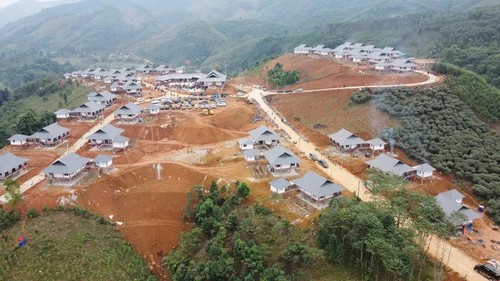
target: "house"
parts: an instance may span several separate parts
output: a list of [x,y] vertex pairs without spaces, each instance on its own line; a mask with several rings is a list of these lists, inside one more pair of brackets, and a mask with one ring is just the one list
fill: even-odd
[[294,173],[297,168],[299,168],[300,159],[291,151],[281,146],[276,146],[268,151],[264,151],[263,154],[265,158],[269,164],[269,170],[274,173],[279,172],[284,173],[282,172]]
[[112,168],[112,157],[108,155],[98,155],[93,161],[95,165],[99,168],[104,169],[108,169]]
[[413,168],[416,172],[416,175],[423,179],[424,178],[428,178],[433,176],[433,173],[436,169],[430,165],[426,163],[419,165],[413,167]]
[[103,116],[104,111],[105,107],[99,103],[92,102],[88,102],[71,111],[71,116],[74,117],[81,119],[90,120],[94,120]]
[[368,164],[369,168],[375,168],[380,170],[383,172],[389,173],[397,176],[406,177],[404,178],[411,176],[415,174],[414,168],[404,163],[403,162],[384,153],[382,153],[376,158],[372,160],[367,161],[364,163]]
[[149,74],[150,73],[154,70],[153,69],[151,66],[147,65],[142,65],[136,68],[136,70],[137,73]]
[[114,140],[124,132],[124,130],[116,127],[110,124],[109,124],[98,130],[87,138],[92,146],[98,146],[107,145],[112,146],[114,142]]
[[141,86],[135,82],[130,82],[125,84],[121,87],[123,91],[130,95],[140,95],[142,91],[142,86]]
[[395,59],[388,63],[389,68],[392,70],[400,72],[407,72],[412,71],[416,69],[416,65],[412,63],[409,59]]
[[25,135],[20,134],[16,134],[12,136],[7,140],[9,141],[11,146],[26,146],[28,143],[28,139],[29,137]]
[[108,107],[112,105],[116,102],[118,96],[107,91],[103,91],[105,92],[95,93],[97,92],[92,92],[88,94],[88,101],[100,104],[106,107]]
[[277,193],[280,194],[285,193],[292,185],[289,181],[283,178],[279,178],[269,183],[271,192]]
[[160,76],[155,79],[156,85],[166,85],[170,87],[174,87],[183,88],[187,87],[189,88],[198,86],[197,83],[198,80],[206,76],[206,74],[200,73],[176,73],[174,74],[169,74]]
[[278,134],[277,134],[272,130],[264,126],[261,126],[249,132],[250,137],[254,144],[255,145],[264,145],[271,146],[278,145],[280,141],[280,138]]
[[55,184],[70,185],[76,182],[82,175],[86,168],[88,164],[93,159],[82,157],[74,153],[70,153],[55,162],[44,170],[45,176],[51,184]]
[[68,129],[60,126],[56,123],[54,123],[45,127],[39,131],[30,136],[33,141],[39,145],[50,146],[54,146],[61,143],[68,137],[69,133]]
[[165,74],[174,73],[175,71],[175,69],[168,67],[170,66],[165,65],[161,65],[157,67],[154,70],[155,73],[158,74],[164,75]]
[[386,64],[384,63],[378,63],[375,65],[375,69],[381,71],[386,69]]
[[122,91],[123,89],[121,84],[117,82],[114,82],[110,87],[110,91],[114,93],[116,93]]
[[386,142],[379,138],[373,138],[375,139],[368,140],[367,143],[369,144],[369,148],[374,152],[380,151],[384,151],[387,144]]
[[127,123],[133,123],[138,122],[140,113],[141,113],[142,109],[141,107],[135,104],[131,103],[128,104],[122,107],[115,112],[115,118]]
[[306,44],[302,44],[294,48],[294,53],[297,54],[309,54],[312,50],[312,48]]
[[66,79],[70,79],[72,76],[72,74],[70,73],[66,73],[62,76]]
[[71,111],[67,109],[59,109],[53,114],[55,114],[57,119],[69,119],[71,116]]
[[261,154],[260,154],[259,150],[255,149],[246,149],[248,150],[243,150],[243,154],[245,159],[245,161],[249,162],[253,162],[258,160],[259,159]]
[[254,149],[254,142],[247,138],[245,138],[238,141],[238,142],[240,150],[244,151],[245,150]]
[[[436,200],[438,204],[443,210],[449,220],[456,226],[460,226],[472,223],[476,219],[481,215],[471,210],[462,203],[465,196],[455,189],[440,193],[436,196]],[[462,218],[459,217],[462,216]]]
[[196,83],[203,88],[213,88],[211,87],[223,88],[225,84],[227,79],[227,75],[221,73],[215,70],[213,70],[207,74],[199,79]]
[[312,203],[315,207],[319,208],[323,208],[328,206],[328,200],[332,198],[339,197],[344,189],[345,188],[313,172],[309,171],[307,174],[300,178],[293,180],[292,182],[299,190],[299,191],[305,195],[303,199],[307,200]]
[[158,115],[160,112],[161,106],[154,104],[150,104],[152,105],[149,105],[146,109],[147,112],[152,115]]
[[356,149],[365,145],[366,143],[365,141],[349,131],[345,129],[342,129],[337,132],[329,135],[328,136],[332,143],[340,147],[341,149],[346,150],[352,150]]
[[175,69],[175,73],[180,74],[181,74],[185,73],[186,69],[186,68],[185,66],[182,66],[178,67]]
[[27,167],[27,161],[30,159],[19,157],[11,153],[6,153],[1,155],[0,156],[0,180],[4,180],[8,178],[12,177],[18,174],[22,171]]
[[120,135],[116,137],[113,140],[112,146],[114,150],[115,149],[119,150],[121,149],[125,150],[129,145],[129,138]]

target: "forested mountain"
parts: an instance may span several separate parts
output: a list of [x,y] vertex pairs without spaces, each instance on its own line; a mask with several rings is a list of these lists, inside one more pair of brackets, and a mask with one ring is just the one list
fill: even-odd
[[[490,15],[479,20],[467,14],[457,14],[445,15],[440,12],[464,12],[476,7],[495,4],[493,0],[466,0],[425,1],[407,0],[376,1],[360,0],[346,1],[342,0],[328,1],[317,0],[305,2],[296,0],[288,1],[241,0],[237,1],[221,0],[212,1],[190,0],[185,1],[133,0],[87,0],[50,8],[0,29],[0,51],[8,55],[17,52],[37,53],[42,51],[54,57],[66,58],[100,56],[100,62],[115,52],[129,55],[137,61],[144,58],[160,63],[187,64],[209,68],[215,64],[227,65],[230,72],[251,67],[256,61],[271,55],[279,55],[301,42],[310,43],[324,43],[333,47],[346,39],[399,47],[413,55],[434,55],[439,46],[450,47],[455,35],[467,38],[467,31],[481,31],[476,46],[480,46],[495,39],[487,34],[495,31],[496,9],[488,9],[478,13]],[[456,52],[446,54],[452,61]],[[481,29],[485,24],[491,28]],[[455,42],[469,42],[460,39]]]
[[7,24],[37,13],[41,11],[46,8],[54,7],[59,5],[64,4],[76,2],[81,0],[68,0],[48,1],[26,0],[20,0],[16,2],[2,8],[0,8],[0,28]]

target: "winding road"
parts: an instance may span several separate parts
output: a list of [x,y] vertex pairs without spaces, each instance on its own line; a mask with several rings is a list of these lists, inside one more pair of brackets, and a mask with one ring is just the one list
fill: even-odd
[[[485,281],[484,277],[474,271],[474,267],[478,262],[459,249],[455,247],[447,241],[434,237],[428,239],[428,243],[426,249],[429,254],[438,260],[443,260],[444,264],[467,280],[476,281]],[[278,111],[270,106],[264,99],[265,96],[270,95],[279,94],[274,92],[265,92],[256,88],[252,88],[248,96],[254,99],[262,109],[276,125],[290,136],[290,141],[296,146],[298,150],[308,155],[319,151],[318,147],[310,142],[306,142],[290,125],[282,121]],[[324,170],[335,182],[340,184],[350,191],[357,194],[363,201],[369,201],[373,199],[371,193],[365,186],[361,179],[340,166],[323,157],[330,167]],[[323,89],[308,90],[297,94],[302,94],[310,92],[316,92],[347,89],[410,87],[429,85],[435,84],[439,82],[440,78],[430,73],[422,72],[418,72],[425,75],[429,78],[424,82],[400,85],[381,85],[363,86],[343,87]]]

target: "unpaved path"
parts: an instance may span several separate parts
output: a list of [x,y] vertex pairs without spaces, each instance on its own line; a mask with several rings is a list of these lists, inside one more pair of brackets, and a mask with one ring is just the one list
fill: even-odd
[[[58,160],[71,153],[76,153],[80,149],[88,142],[87,138],[93,133],[98,130],[111,123],[114,119],[115,115],[113,111],[110,115],[103,119],[80,138],[60,156],[57,160]],[[30,179],[26,181],[20,186],[20,190],[21,194],[25,193],[27,191],[45,179],[46,178],[43,171],[38,174]],[[5,203],[8,201],[5,194],[4,196],[0,196],[0,204]]]
[[[435,237],[429,240],[427,251],[430,255],[438,260],[443,259],[444,264],[467,280],[476,281],[482,281],[486,279],[474,271],[474,267],[478,262],[459,249],[451,245],[448,241],[440,240]],[[264,100],[264,95],[277,94],[272,92],[264,92],[258,89],[252,89],[248,96],[254,99],[268,116],[273,120],[279,128],[284,131],[290,136],[290,140],[299,150],[307,155],[310,153],[316,153],[320,150],[314,144],[304,141],[297,132],[279,118],[279,113]],[[334,181],[342,185],[351,192],[355,193],[364,201],[372,200],[371,192],[365,187],[362,180],[351,173],[347,170],[337,165],[325,158],[322,158],[328,163],[329,167],[326,171]],[[363,86],[371,88],[403,87],[429,85],[439,82],[441,78],[429,73],[419,72],[428,76],[428,80],[423,82],[411,84],[399,85],[385,85]],[[310,92],[334,90],[345,89],[358,89],[359,87],[346,87],[305,91],[303,92]]]

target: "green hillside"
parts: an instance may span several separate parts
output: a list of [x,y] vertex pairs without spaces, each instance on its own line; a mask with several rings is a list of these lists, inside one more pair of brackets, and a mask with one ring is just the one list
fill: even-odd
[[[157,280],[149,272],[146,262],[137,255],[129,244],[123,240],[113,226],[108,224],[105,220],[97,218],[82,210],[62,209],[58,211],[46,211],[40,216],[32,219],[28,219],[8,229],[1,232],[3,239],[0,240],[0,280],[153,280]],[[27,245],[21,249],[17,249],[17,240],[19,236],[27,237],[28,241]]]

